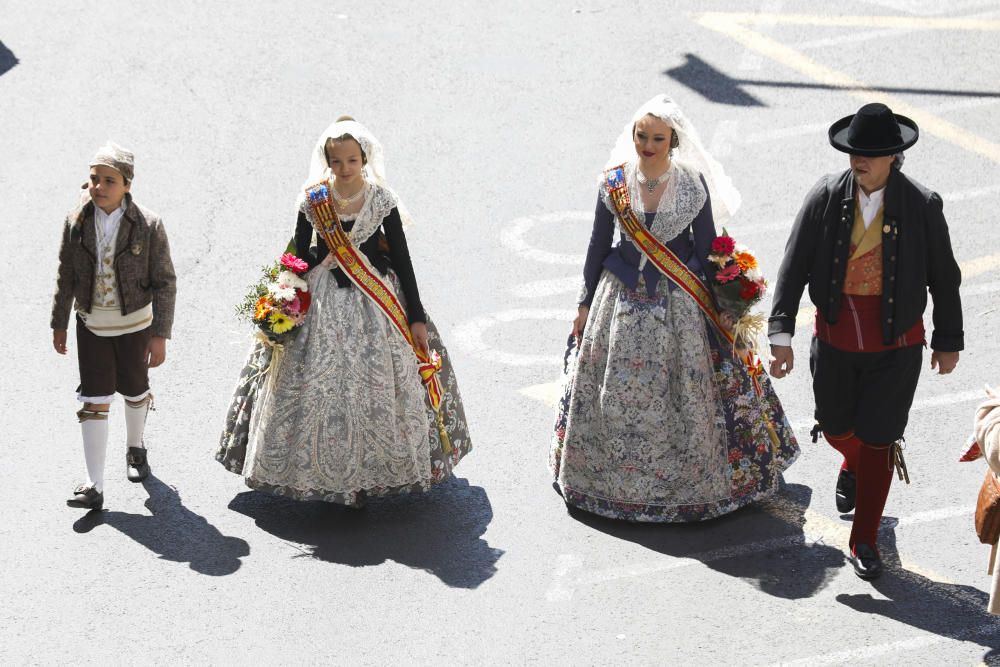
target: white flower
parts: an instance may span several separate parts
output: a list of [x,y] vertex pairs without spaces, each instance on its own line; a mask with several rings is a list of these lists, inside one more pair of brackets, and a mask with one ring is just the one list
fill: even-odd
[[750,280],[756,282],[762,278],[762,274],[758,266],[745,272],[745,277]]
[[302,290],[307,290],[307,282],[291,271],[281,271],[277,277],[277,283],[283,285]]
[[296,295],[295,288],[275,282],[270,284],[268,287],[269,292],[275,300],[284,301],[293,301]]

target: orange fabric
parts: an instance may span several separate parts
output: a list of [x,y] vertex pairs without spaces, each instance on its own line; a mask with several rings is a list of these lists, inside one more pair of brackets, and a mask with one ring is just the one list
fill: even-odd
[[862,296],[876,296],[882,294],[882,235],[883,213],[881,208],[866,230],[860,207],[856,205],[854,225],[852,229],[850,252],[843,292],[846,294]]

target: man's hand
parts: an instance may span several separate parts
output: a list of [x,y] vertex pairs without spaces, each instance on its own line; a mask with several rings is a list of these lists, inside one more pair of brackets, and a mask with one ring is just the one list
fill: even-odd
[[770,345],[772,360],[770,363],[770,375],[775,378],[782,378],[791,373],[794,366],[794,354],[791,346]]
[[960,352],[945,352],[933,351],[931,357],[931,370],[937,369],[939,374],[943,375],[951,373],[958,364]]
[[147,346],[146,353],[146,359],[147,367],[152,368],[159,366],[165,361],[166,353],[166,338],[158,336],[152,336]]
[[67,329],[53,329],[53,344],[54,348],[58,353],[63,355],[67,354]]

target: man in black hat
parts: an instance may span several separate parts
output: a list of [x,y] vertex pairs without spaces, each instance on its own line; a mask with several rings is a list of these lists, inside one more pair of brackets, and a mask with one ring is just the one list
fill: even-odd
[[855,511],[849,545],[856,574],[867,580],[882,574],[876,536],[895,466],[905,476],[900,447],[918,379],[926,340],[923,324],[928,288],[933,296],[932,368],[945,375],[956,367],[963,342],[959,268],[953,256],[940,196],[901,173],[902,152],[917,142],[918,128],[912,120],[893,113],[886,105],[874,103],[831,125],[829,139],[834,148],[850,155],[850,170],[823,177],[807,196],[791,231],[775,288],[769,327],[772,356],[771,375],[781,379],[795,366],[791,342],[802,292],[808,283],[809,296],[817,311],[810,355],[817,423],[813,437],[819,432],[845,457],[836,485],[836,505],[841,513]]

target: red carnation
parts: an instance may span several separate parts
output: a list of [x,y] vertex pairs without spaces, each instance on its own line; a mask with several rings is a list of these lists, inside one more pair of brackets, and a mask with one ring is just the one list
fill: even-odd
[[740,280],[741,287],[739,297],[744,300],[750,300],[754,298],[758,295],[760,289],[758,284],[745,278],[741,277]]
[[735,249],[735,242],[732,237],[724,235],[717,237],[712,241],[711,248],[712,252],[717,255],[730,255]]
[[296,290],[296,295],[300,302],[300,312],[304,314],[308,311],[311,304],[311,295],[308,291]]

